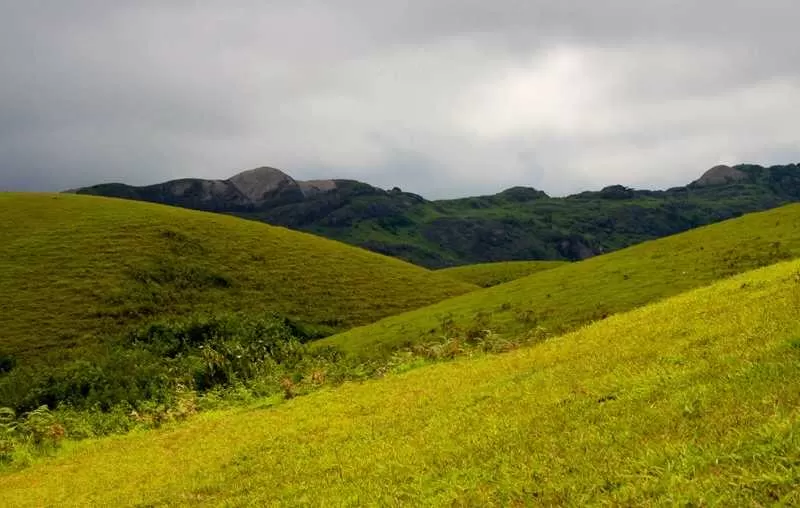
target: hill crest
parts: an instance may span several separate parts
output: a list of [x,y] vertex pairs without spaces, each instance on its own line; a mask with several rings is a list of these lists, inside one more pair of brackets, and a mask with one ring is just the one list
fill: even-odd
[[725,165],[717,165],[705,172],[699,179],[694,181],[691,185],[699,186],[718,185],[728,184],[738,182],[747,179],[747,173],[738,169]]
[[328,180],[298,181],[276,168],[257,168],[224,180],[185,179],[144,187],[108,184],[80,189],[74,192],[155,202],[208,211],[220,212],[316,234],[432,268],[501,261],[536,260],[578,260],[756,211],[760,211],[800,200],[800,166],[791,165],[764,167],[755,165],[715,166],[689,185],[663,190],[639,190],[613,184],[598,191],[588,191],[565,197],[552,197],[531,187],[514,187],[493,195],[434,201],[397,189],[385,190],[354,180]]

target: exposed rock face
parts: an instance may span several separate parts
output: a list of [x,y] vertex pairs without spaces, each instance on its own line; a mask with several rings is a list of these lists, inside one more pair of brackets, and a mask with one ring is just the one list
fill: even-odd
[[747,174],[744,172],[726,165],[718,165],[708,170],[697,180],[692,184],[698,186],[719,185],[739,181],[747,178]]
[[262,167],[239,173],[226,181],[232,185],[251,203],[257,205],[262,203],[279,191],[283,189],[292,187],[299,188],[298,182],[278,169],[267,167]]
[[214,211],[227,211],[246,210],[302,202],[307,198],[333,191],[340,187],[335,180],[297,181],[277,168],[261,167],[240,173],[226,180],[180,179],[143,187],[135,187],[122,184],[104,184],[72,191],[76,193],[101,195],[156,202]]
[[209,202],[218,199],[229,199],[236,200],[239,196],[231,192],[230,186],[225,181],[211,180],[181,179],[162,184],[164,194],[184,198],[193,198],[203,202]]
[[336,189],[337,185],[335,180],[311,180],[307,181],[299,181],[297,182],[304,196],[308,197],[323,193],[332,191]]

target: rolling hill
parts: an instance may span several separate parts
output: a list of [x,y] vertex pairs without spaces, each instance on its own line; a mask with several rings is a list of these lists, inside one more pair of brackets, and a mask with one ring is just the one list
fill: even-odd
[[59,357],[99,335],[119,332],[141,323],[171,316],[233,312],[252,316],[275,312],[319,333],[341,330],[476,289],[470,285],[401,261],[314,236],[229,216],[124,200],[62,194],[29,194],[1,193],[0,198],[0,348],[0,355],[28,359],[51,352]]
[[569,331],[587,323],[698,287],[741,272],[800,256],[800,205],[789,205],[773,210],[752,214],[670,237],[643,243],[620,251],[548,270],[508,283],[477,291],[395,316],[324,339],[316,343],[320,346],[334,346],[363,356],[388,355],[398,349],[422,343],[441,341],[443,337],[459,340],[492,332],[516,341],[523,335],[527,335],[523,342],[540,340],[544,337]]
[[791,261],[746,274],[596,323],[579,331],[510,353],[458,360],[320,392],[273,407],[210,413],[171,429],[79,443],[66,448],[58,457],[17,473],[0,475],[0,486],[6,506],[61,505],[244,505],[248,504],[513,506],[520,505],[710,505],[733,506],[793,505],[800,503],[800,322],[800,262]]
[[730,218],[800,200],[800,167],[795,164],[767,167],[754,165],[716,166],[688,185],[661,191],[637,190],[617,185],[560,198],[529,187],[514,187],[494,195],[432,201],[397,188],[386,190],[352,180],[297,181],[275,168],[257,168],[224,180],[183,179],[139,188],[122,184],[103,184],[73,191],[82,194],[94,194],[149,201],[230,214],[313,233],[433,268],[488,262],[519,260],[579,260]]
[[485,263],[455,267],[438,270],[439,273],[485,288],[512,281],[529,275],[561,266],[567,263],[562,261],[510,261],[506,262]]

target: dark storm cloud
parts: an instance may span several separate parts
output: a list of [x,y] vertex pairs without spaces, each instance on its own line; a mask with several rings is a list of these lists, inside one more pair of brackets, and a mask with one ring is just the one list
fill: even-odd
[[0,1],[0,189],[56,190],[110,180],[141,184],[185,176],[225,178],[235,171],[272,164],[299,178],[349,177],[388,187],[397,185],[432,197],[492,192],[511,185],[533,185],[557,194],[616,183],[647,187],[682,185],[716,162],[799,162],[800,46],[794,41],[800,4],[786,0],[747,1],[631,0],[609,2],[506,0],[459,0],[379,2],[365,0],[315,1],[19,1]]

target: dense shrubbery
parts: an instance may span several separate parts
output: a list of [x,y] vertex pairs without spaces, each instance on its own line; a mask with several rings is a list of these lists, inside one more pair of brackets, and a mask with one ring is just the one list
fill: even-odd
[[43,405],[53,408],[65,405],[78,409],[97,408],[105,412],[119,404],[130,404],[135,410],[142,401],[170,404],[179,390],[190,390],[203,393],[216,388],[248,383],[257,378],[263,385],[268,379],[276,386],[280,385],[282,375],[302,368],[310,359],[297,328],[284,320],[273,317],[258,319],[235,316],[218,317],[156,322],[120,338],[108,341],[81,354],[79,359],[49,367],[41,365],[19,366],[0,378],[0,405],[9,407],[18,412],[30,411]]
[[[215,407],[226,402],[273,396],[289,398],[306,393],[322,385],[379,376],[391,371],[405,370],[419,364],[484,351],[505,351],[520,345],[495,335],[489,328],[485,316],[479,314],[470,326],[461,329],[446,317],[441,319],[437,334],[429,342],[398,350],[386,357],[367,360],[345,355],[333,348],[310,347],[306,342],[311,338],[298,326],[275,315],[258,319],[234,315],[155,322],[122,337],[109,340],[94,349],[82,351],[79,359],[47,365],[22,365],[0,376],[0,462],[18,461],[21,448],[25,450],[48,451],[64,437],[82,438],[127,431],[137,427],[155,427],[167,422],[180,420],[200,409]],[[522,341],[540,340],[547,335],[543,330],[536,330]]]

